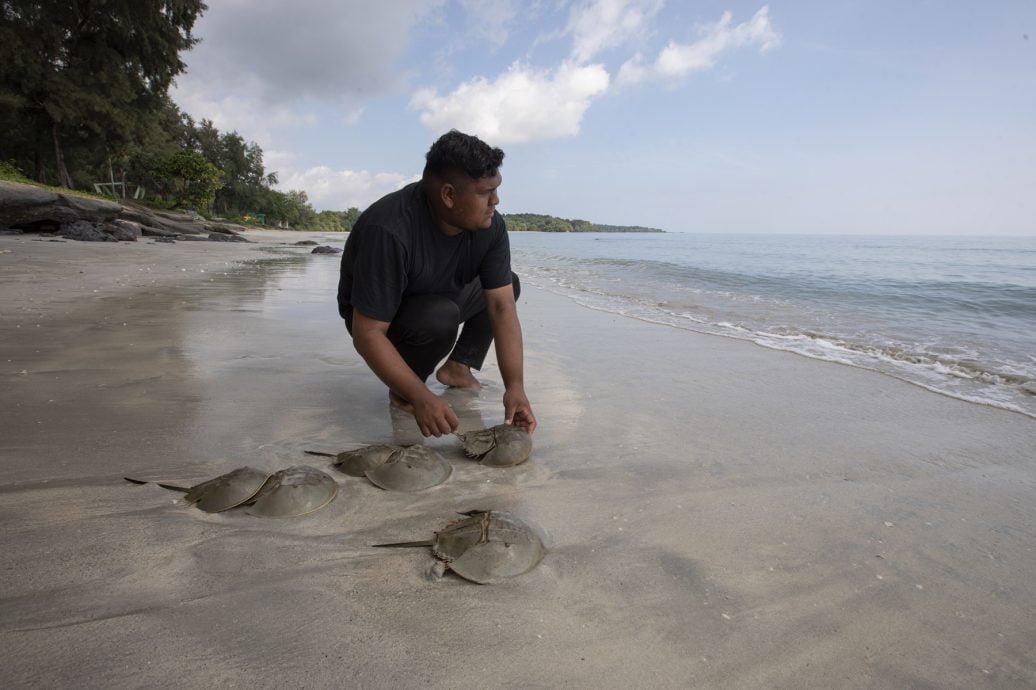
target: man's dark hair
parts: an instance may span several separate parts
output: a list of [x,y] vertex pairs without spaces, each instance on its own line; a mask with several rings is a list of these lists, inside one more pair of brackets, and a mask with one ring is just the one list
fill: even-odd
[[439,138],[431,147],[426,156],[426,163],[423,174],[426,179],[431,176],[441,177],[452,171],[462,171],[474,180],[496,175],[504,157],[504,152],[499,148],[492,147],[476,137],[453,129]]

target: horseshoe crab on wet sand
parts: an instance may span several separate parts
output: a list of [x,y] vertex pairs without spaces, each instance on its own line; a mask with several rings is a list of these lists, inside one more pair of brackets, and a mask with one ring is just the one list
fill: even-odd
[[448,569],[465,579],[481,584],[492,584],[527,573],[539,564],[546,552],[539,534],[519,518],[507,512],[475,510],[460,514],[466,517],[447,526],[430,540],[371,545],[375,547],[408,547],[431,546],[433,555],[438,559],[431,572],[439,577]]
[[[160,482],[155,482],[163,488],[185,493],[185,501],[206,512],[222,512],[246,503],[256,495],[272,474],[247,466],[243,466],[232,471],[192,486],[186,487]],[[146,484],[151,482],[125,477],[127,481],[138,484]]]
[[[246,466],[190,487],[184,487],[172,484],[156,482],[162,488],[186,493],[185,501],[207,512],[222,512],[241,505],[251,504],[250,514],[274,517],[295,517],[313,512],[329,504],[337,496],[338,487],[334,479],[322,471],[306,466],[298,466],[271,473]],[[144,485],[151,482],[125,477],[126,481]]]
[[367,446],[335,454],[309,450],[303,451],[307,454],[318,456],[335,458],[332,462],[337,469],[350,476],[357,477],[364,477],[366,472],[385,463],[391,455],[401,448],[400,446],[379,444]]
[[502,424],[485,429],[455,434],[460,440],[467,455],[478,460],[481,464],[493,467],[507,467],[520,464],[528,459],[532,450],[531,436],[523,429],[509,424]]
[[287,468],[274,473],[256,495],[253,506],[248,510],[249,514],[271,517],[296,517],[312,513],[329,504],[337,495],[338,485],[330,475],[309,466],[301,465]]
[[416,444],[407,446],[375,445],[335,454],[306,450],[308,454],[335,458],[334,463],[336,467],[350,476],[365,477],[376,486],[389,491],[408,492],[419,491],[443,484],[452,474],[454,467],[436,451],[423,445]]
[[452,475],[453,467],[437,452],[423,445],[402,446],[382,464],[365,472],[365,476],[375,485],[388,491],[415,492],[443,484]]

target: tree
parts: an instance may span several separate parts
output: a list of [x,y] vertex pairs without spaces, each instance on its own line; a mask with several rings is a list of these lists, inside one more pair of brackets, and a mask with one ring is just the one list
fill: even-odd
[[177,193],[172,181],[164,171],[165,163],[177,152],[188,148],[188,134],[194,127],[193,119],[181,112],[170,99],[166,98],[166,103],[150,118],[142,123],[133,140],[122,155],[112,155],[112,163],[116,179],[127,179],[144,188],[150,198],[167,199]]
[[179,206],[188,206],[198,209],[207,208],[220,185],[221,171],[196,152],[186,149],[177,152],[164,162],[161,168],[162,174],[174,183],[176,191],[175,203]]
[[30,163],[38,181],[45,181],[49,166],[60,186],[74,186],[66,154],[68,149],[92,152],[95,164],[99,145],[109,156],[126,148],[149,115],[162,107],[170,82],[186,68],[179,55],[198,41],[190,34],[195,22],[207,6],[200,0],[0,0],[0,103],[6,116],[0,122],[0,143],[6,151],[9,145],[22,164]]

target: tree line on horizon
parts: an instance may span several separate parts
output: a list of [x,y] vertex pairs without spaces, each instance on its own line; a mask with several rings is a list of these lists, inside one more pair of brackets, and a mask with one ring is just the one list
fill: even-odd
[[578,219],[566,219],[548,215],[527,213],[518,213],[514,214],[503,214],[509,231],[567,232],[665,232],[661,229],[638,226],[606,225]]
[[208,118],[198,122],[180,110],[167,94],[173,79],[186,68],[179,56],[198,42],[190,31],[207,6],[200,0],[110,0],[100,3],[59,0],[3,0],[0,4],[0,167],[14,176],[44,184],[92,192],[99,182],[108,191],[131,197],[139,186],[146,202],[170,208],[190,208],[211,216],[333,231],[349,230],[359,210],[315,212],[304,191],[277,191],[277,173],[265,171],[262,148],[233,132],[220,132]]

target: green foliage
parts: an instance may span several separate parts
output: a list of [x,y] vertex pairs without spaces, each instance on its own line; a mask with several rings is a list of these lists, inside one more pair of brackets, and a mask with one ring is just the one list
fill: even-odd
[[[255,210],[262,206],[282,206],[287,215],[292,215],[291,203],[269,196],[269,187],[276,182],[276,174],[265,174],[262,149],[255,142],[246,142],[237,132],[221,133],[208,119],[204,119],[196,126],[191,122],[186,135],[186,145],[198,151],[209,161],[223,172],[223,184],[217,191],[213,206],[214,213],[225,216],[240,211]],[[287,218],[279,216],[281,221]]]
[[94,193],[40,184],[26,177],[17,166],[11,161],[0,161],[0,180],[30,185],[62,194],[90,198],[111,200],[110,198]]
[[538,214],[506,214],[505,220],[509,230],[518,231],[561,232],[571,232],[573,228],[572,222],[567,220],[551,216]]
[[327,210],[316,213],[308,229],[326,232],[346,232],[350,231],[361,213],[357,207],[352,207],[345,211],[335,211]]
[[159,169],[159,176],[164,177],[172,182],[176,191],[175,205],[191,207],[200,210],[208,207],[220,185],[221,171],[209,162],[200,154],[194,151],[184,149],[176,152],[162,163]]
[[317,227],[321,220],[310,204],[306,192],[295,190],[285,193],[271,188],[277,181],[276,173],[265,172],[262,149],[255,142],[246,142],[237,132],[221,133],[209,119],[197,123],[170,102],[157,115],[156,125],[148,130],[149,136],[126,157],[124,171],[134,183],[146,186],[150,199],[165,205],[189,205],[216,216],[254,223],[259,222],[280,227],[305,228]]
[[524,214],[505,214],[504,218],[509,230],[514,231],[563,232],[664,232],[660,229],[638,226],[623,226],[596,224],[589,221],[576,219],[570,220],[547,215],[522,213]]
[[0,160],[0,179],[15,182],[20,182],[24,183],[29,182],[29,179],[27,178],[13,161],[9,161]]
[[63,186],[87,186],[109,167],[108,159],[124,160],[138,142],[156,110],[163,106],[169,84],[185,67],[178,54],[196,43],[190,32],[205,6],[201,0],[108,0],[101,2],[54,0],[3,0],[0,11],[0,148],[38,181],[54,181]]

